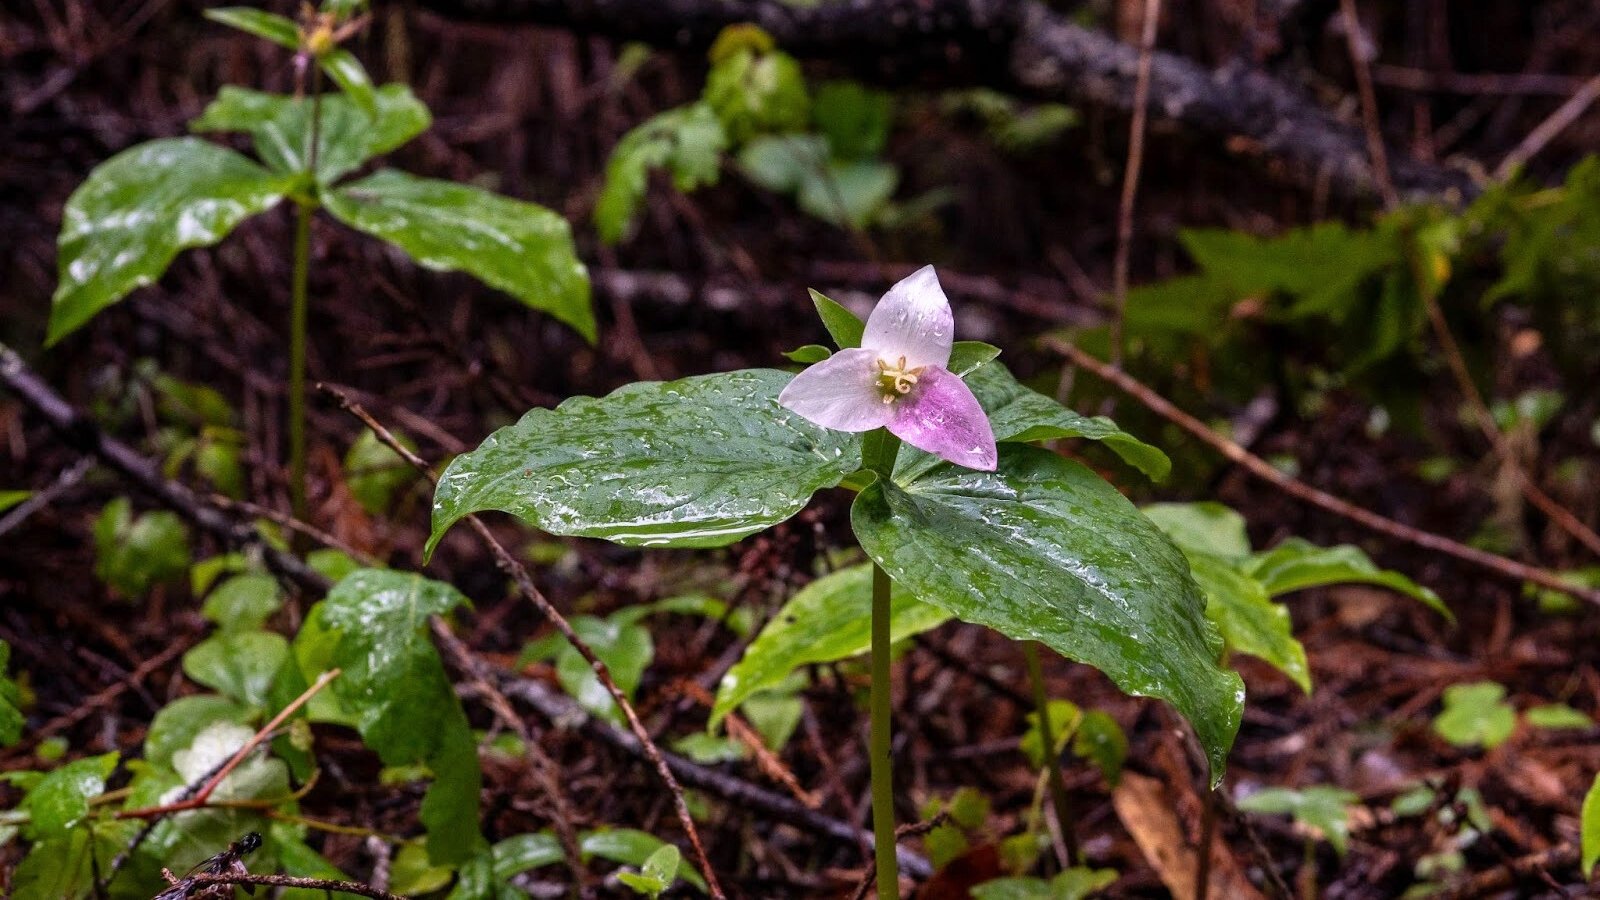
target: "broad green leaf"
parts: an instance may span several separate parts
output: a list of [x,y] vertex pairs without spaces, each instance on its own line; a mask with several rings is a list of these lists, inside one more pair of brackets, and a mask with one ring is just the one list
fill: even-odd
[[9,644],[0,639],[0,747],[10,746],[19,740],[26,718],[21,708],[21,692],[19,686],[7,673],[11,650]]
[[[220,807],[189,813],[161,821],[141,848],[181,872],[218,852],[247,832],[268,832],[270,823],[260,808]],[[175,785],[201,785],[239,752],[254,736],[254,728],[228,722],[216,722],[198,732],[189,746],[172,754],[172,771]],[[291,794],[286,763],[263,752],[252,752],[218,784],[212,797],[223,802],[283,801]]]
[[739,170],[753,183],[769,191],[785,195],[795,195],[810,180],[818,179],[831,162],[826,141],[820,135],[802,134],[760,136],[744,144],[738,154]]
[[[965,379],[988,415],[997,441],[1021,443],[1062,438],[1081,438],[1102,442],[1122,459],[1154,480],[1164,479],[1170,470],[1171,463],[1164,453],[1123,431],[1110,418],[1081,416],[1056,401],[1018,383],[1002,363],[988,363],[978,367]],[[896,480],[904,485],[941,464],[937,457],[908,447],[902,451],[895,473]]]
[[884,150],[892,122],[893,96],[887,92],[868,89],[853,81],[833,81],[823,84],[817,91],[812,109],[813,121],[827,141],[832,155],[841,159],[864,159],[878,156]]
[[11,884],[10,900],[81,900],[91,895],[95,882],[95,872],[102,872],[143,827],[143,823],[132,821],[99,822],[92,828],[76,828],[61,836],[35,842],[27,855],[16,868]]
[[[869,651],[871,644],[870,628],[872,564],[865,563],[845,568],[810,583],[795,594],[767,624],[721,681],[708,727],[713,729],[730,711],[762,692],[775,688],[802,666],[849,658]],[[919,601],[898,585],[891,592],[891,638],[897,642],[939,626],[952,616],[948,611]]]
[[663,382],[635,383],[602,398],[571,398],[553,410],[532,409],[519,422],[495,432],[476,450],[455,458],[441,477],[435,496],[430,553],[444,532],[462,516],[486,510],[504,510],[549,533],[601,538],[630,546],[721,547],[797,514],[815,491],[834,486],[860,466],[860,437],[822,429],[777,406],[777,394],[792,376],[775,370],[754,369]]
[[182,249],[214,245],[246,218],[270,209],[288,193],[293,179],[267,171],[236,152],[193,137],[152,141],[126,150],[97,167],[67,201],[58,242],[58,286],[53,297],[47,344],[53,344],[138,287],[154,283]]
[[1260,582],[1240,571],[1236,563],[1222,557],[1195,551],[1186,551],[1193,575],[1207,597],[1207,616],[1217,626],[1229,651],[1244,653],[1262,659],[1289,677],[1308,695],[1311,691],[1310,671],[1304,647],[1293,635],[1290,614],[1286,608],[1272,600]]
[[1582,868],[1585,878],[1592,878],[1596,861],[1600,859],[1600,774],[1597,774],[1585,796],[1581,808],[1581,844]]
[[259,9],[248,7],[223,7],[203,11],[203,15],[208,19],[234,28],[269,41],[290,50],[299,50],[299,31],[295,22],[288,18]]
[[1449,686],[1443,693],[1443,709],[1433,722],[1434,731],[1447,741],[1459,747],[1467,748],[1480,746],[1489,750],[1507,740],[1515,730],[1516,720],[1515,710],[1504,700],[1505,688],[1498,683],[1483,681]]
[[226,85],[189,128],[201,132],[243,132],[251,134],[256,153],[268,167],[285,175],[301,176],[307,169],[311,119],[314,108],[320,104],[321,114],[316,179],[327,186],[377,156],[398,148],[429,127],[432,115],[405,85],[389,84],[375,90],[373,98],[377,108],[377,117],[369,117],[349,98],[340,94],[324,94],[319,100],[267,93]]
[[105,792],[105,782],[117,765],[119,753],[112,753],[79,759],[49,772],[27,792],[19,806],[31,816],[25,832],[30,840],[41,841],[61,838],[88,817],[90,800]]
[[311,568],[331,581],[336,582],[363,567],[359,562],[340,550],[327,548],[307,553],[306,562]]
[[958,341],[953,343],[952,352],[947,367],[952,373],[964,378],[982,366],[998,357],[1002,351],[997,347],[980,341]]
[[496,843],[490,848],[493,858],[493,871],[496,878],[504,881],[525,871],[561,862],[564,856],[559,839],[546,831],[513,836]]
[[[809,344],[783,354],[788,359],[793,362],[805,365],[809,365],[826,360],[831,356],[831,351],[823,345]],[[27,492],[17,492],[23,494],[25,499]],[[1,512],[4,507],[0,507]]]
[[467,603],[466,598],[450,585],[402,572],[364,568],[342,579],[307,616],[336,638],[329,662],[343,671],[330,688],[342,705],[354,715],[356,729],[387,766],[425,763],[435,776],[422,803],[421,820],[428,831],[430,860],[440,864],[461,863],[471,858],[483,846],[477,819],[481,775],[473,735],[428,631],[428,619]]
[[393,170],[385,170],[330,192],[324,197],[328,211],[350,226],[391,242],[424,267],[440,271],[463,271],[572,326],[593,343],[596,335],[586,268],[578,258],[567,221],[549,209],[452,182],[421,178]]
[[613,244],[621,240],[631,228],[646,195],[651,170],[664,169],[670,174],[676,190],[687,192],[718,180],[721,153],[728,147],[728,137],[715,113],[703,102],[662,112],[626,133],[614,149],[607,164],[605,181],[594,210],[594,220],[602,241]]
[[441,889],[449,884],[454,874],[453,867],[434,865],[429,861],[426,846],[422,844],[409,844],[400,848],[392,861],[389,890],[405,896],[428,894]]
[[324,54],[318,61],[322,70],[369,119],[375,118],[380,114],[375,89],[366,70],[355,56],[346,50],[337,49]]
[[190,561],[187,528],[175,513],[164,510],[149,512],[135,518],[128,498],[119,498],[107,504],[94,524],[93,531],[96,548],[95,576],[128,598],[142,596],[157,584],[175,580],[182,576]]
[[796,195],[796,202],[801,210],[823,221],[842,227],[861,229],[872,223],[884,206],[892,197],[899,182],[899,169],[890,163],[861,161],[851,162],[831,161],[821,169],[807,172]]
[[[608,828],[587,833],[580,838],[580,850],[586,856],[595,856],[624,865],[641,866],[666,843],[647,832],[625,828]],[[684,863],[677,876],[703,892],[707,889],[704,880],[691,864]]]
[[191,648],[183,657],[183,670],[189,678],[235,700],[260,708],[266,707],[273,681],[289,656],[288,642],[278,634],[261,631],[224,631]]
[[229,698],[213,695],[195,695],[176,699],[155,714],[145,738],[144,757],[147,762],[158,767],[171,768],[174,753],[190,746],[201,731],[219,722],[242,724],[251,721],[255,714],[251,708]]
[[1239,677],[1217,665],[1222,642],[1205,616],[1205,601],[1180,550],[1117,491],[1086,467],[1037,448],[1009,445],[1001,449],[998,472],[984,473],[943,465],[907,486],[879,480],[858,495],[851,514],[855,533],[869,556],[920,599],[1018,640],[1038,640],[1067,657],[1098,667],[1126,692],[1168,700],[1192,723],[1211,762],[1213,779],[1219,779],[1241,715],[1245,689]]
[[[649,630],[640,625],[614,619],[601,619],[590,616],[577,616],[570,621],[574,629],[608,668],[617,687],[631,699],[654,655],[654,647]],[[618,723],[623,721],[622,713],[590,665],[577,650],[563,639],[560,644],[556,662],[558,678],[564,690],[589,711]]]
[[1435,592],[1394,571],[1379,569],[1362,550],[1352,545],[1320,547],[1298,538],[1290,538],[1267,552],[1254,555],[1246,565],[1246,572],[1261,582],[1271,596],[1276,597],[1289,592],[1336,583],[1361,583],[1384,587],[1420,601],[1452,621],[1454,616]]
[[864,334],[865,323],[847,308],[816,290],[810,288],[809,293],[820,318],[836,345],[841,349],[847,349],[859,347]]
[[282,606],[282,595],[277,579],[270,575],[259,573],[248,573],[231,577],[216,587],[207,598],[201,613],[226,633],[258,630]]
[[1527,721],[1535,727],[1550,729],[1586,729],[1594,726],[1595,722],[1590,716],[1564,703],[1539,705],[1528,709],[1525,714]]
[[1157,503],[1142,507],[1142,512],[1154,522],[1180,547],[1187,551],[1208,554],[1228,560],[1239,560],[1250,555],[1251,549],[1244,519],[1239,513],[1220,503],[1206,501],[1195,503]]
[[1268,814],[1290,814],[1298,822],[1313,829],[1327,840],[1341,857],[1348,849],[1350,807],[1360,803],[1360,796],[1350,791],[1326,785],[1317,785],[1298,790],[1283,788],[1267,788],[1240,799],[1237,805],[1243,811]]

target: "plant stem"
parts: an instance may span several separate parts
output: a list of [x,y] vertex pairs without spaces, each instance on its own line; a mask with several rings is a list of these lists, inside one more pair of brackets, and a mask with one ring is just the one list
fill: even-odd
[[307,517],[308,507],[306,483],[305,387],[310,225],[312,206],[297,202],[293,268],[290,350],[289,410],[290,480],[291,505],[294,517],[303,522]]
[[898,900],[898,880],[891,758],[891,719],[890,644],[891,582],[886,572],[874,563],[871,635],[871,726],[869,756],[872,797],[872,819],[875,843],[876,875],[878,900]]
[[1065,862],[1066,867],[1073,865],[1079,856],[1069,808],[1069,801],[1061,771],[1053,726],[1049,716],[1048,697],[1043,676],[1041,660],[1037,642],[1023,641],[1023,649],[1037,713],[1052,803],[1068,858]]
[[1205,789],[1201,796],[1202,810],[1201,831],[1195,875],[1194,896],[1195,900],[1207,900],[1209,890],[1212,861],[1212,846],[1214,841],[1217,807],[1215,790],[1203,785]]

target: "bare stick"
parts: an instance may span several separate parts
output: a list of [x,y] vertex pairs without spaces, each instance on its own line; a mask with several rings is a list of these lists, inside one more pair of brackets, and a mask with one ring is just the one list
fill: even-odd
[[84,457],[60,473],[51,485],[28,498],[0,518],[0,537],[9,532],[24,522],[34,513],[51,503],[78,483],[93,465],[93,458]]
[[1358,87],[1368,150],[1377,186],[1385,207],[1392,208],[1398,205],[1399,198],[1393,183],[1386,147],[1382,136],[1371,72],[1363,47],[1363,33],[1354,0],[1340,0],[1348,48]]
[[1511,580],[1531,582],[1600,606],[1600,590],[1578,586],[1565,581],[1557,572],[1524,564],[1397,522],[1306,484],[1284,473],[1232,441],[1218,434],[1198,419],[1181,410],[1152,389],[1125,373],[1070,344],[1055,338],[1046,338],[1046,346],[1117,387],[1163,418],[1171,422],[1255,476],[1272,484],[1291,496],[1392,538],[1437,552],[1493,572]]
[[1161,9],[1161,0],[1145,0],[1141,38],[1131,120],[1129,145],[1121,194],[1113,275],[1114,318],[1111,324],[1111,361],[1114,366],[1121,366],[1124,349],[1124,334],[1135,204],[1144,154],[1144,145],[1147,122],[1153,53]]
[[1538,153],[1555,137],[1568,127],[1588,109],[1600,96],[1600,74],[1587,81],[1561,106],[1522,140],[1502,161],[1493,174],[1497,180],[1507,179],[1521,166]]
[[[538,588],[527,570],[498,540],[478,516],[468,516],[466,520],[491,552],[499,569],[514,580],[523,596],[533,603],[583,657],[624,715],[630,730],[639,739],[647,756],[671,794],[679,821],[685,832],[698,863],[703,871],[712,897],[716,900],[725,898],[688,808],[683,790],[625,694],[617,685],[608,668]],[[362,421],[380,441],[402,457],[432,483],[437,485],[437,477],[428,464],[398,441],[386,428],[344,393],[324,384],[317,387],[335,398],[342,408]]]
[[380,900],[408,900],[403,897],[364,883],[280,875],[262,875],[246,873],[224,873],[218,874],[206,873],[191,876],[186,880],[196,888],[211,885],[257,885],[337,892]]

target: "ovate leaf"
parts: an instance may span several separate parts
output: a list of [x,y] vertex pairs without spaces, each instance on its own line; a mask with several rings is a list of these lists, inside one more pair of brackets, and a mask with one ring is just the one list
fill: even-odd
[[[595,856],[625,865],[642,866],[667,843],[648,833],[634,829],[620,828],[609,828],[591,832],[580,837],[580,851],[586,856]],[[704,892],[706,888],[703,878],[691,864],[683,863],[676,876]]]
[[[871,647],[870,621],[871,611],[872,565],[864,562],[825,576],[800,589],[773,617],[721,681],[708,727],[713,729],[726,714],[758,693],[780,686],[791,673],[803,666],[845,659],[867,652]],[[895,642],[936,627],[952,616],[940,607],[920,602],[897,583],[891,591],[891,635]]]
[[462,516],[486,510],[504,510],[549,533],[602,538],[630,546],[719,547],[781,522],[801,510],[815,491],[834,486],[860,466],[859,437],[820,428],[777,406],[777,395],[792,376],[779,371],[757,369],[626,386],[603,398],[571,398],[553,410],[537,409],[490,436],[478,449],[453,460],[441,478],[435,497],[430,553],[444,532]]
[[294,20],[259,9],[248,7],[223,7],[203,11],[203,15],[210,20],[232,27],[291,50],[299,50],[299,32]]
[[53,298],[47,344],[55,343],[132,290],[155,282],[180,250],[216,244],[244,219],[274,207],[290,189],[290,178],[267,171],[234,151],[194,138],[156,140],[122,152],[96,168],[68,200],[58,241],[58,286]]
[[446,613],[468,601],[452,586],[403,572],[365,568],[345,577],[312,611],[309,618],[335,637],[330,663],[343,671],[330,688],[345,709],[351,712],[364,742],[378,753],[385,766],[424,763],[435,775],[422,804],[421,819],[429,834],[429,857],[436,863],[460,863],[472,857],[483,845],[477,819],[481,775],[474,741],[463,710],[428,634],[428,617]]
[[1142,507],[1143,513],[1158,525],[1181,548],[1189,552],[1207,554],[1229,560],[1238,560],[1249,555],[1251,550],[1244,519],[1239,513],[1220,503],[1212,502],[1192,503],[1157,503]]
[[220,633],[195,646],[183,656],[184,673],[193,680],[237,701],[260,708],[266,706],[273,681],[289,656],[288,642],[278,634],[262,631],[235,631]]
[[985,625],[1017,640],[1039,640],[1065,656],[1099,668],[1128,693],[1166,699],[1191,721],[1211,762],[1213,778],[1219,778],[1241,716],[1244,692],[1239,677],[1217,665],[1221,641],[1205,616],[1205,601],[1177,547],[1110,485],[1084,466],[1036,448],[1008,445],[1001,449],[998,472],[986,473],[945,465],[904,487],[880,479],[860,493],[851,512],[854,531],[869,556],[920,599],[969,622]]
[[1592,877],[1595,863],[1600,857],[1600,775],[1596,775],[1582,802],[1581,813],[1581,842],[1582,870],[1586,878]]
[[319,100],[267,93],[226,85],[198,118],[189,123],[192,130],[203,132],[225,131],[250,133],[260,159],[277,172],[299,176],[307,170],[311,116],[319,102],[321,110],[316,177],[321,184],[330,184],[374,157],[394,150],[425,130],[432,123],[428,108],[404,85],[388,84],[373,93],[377,116],[368,116],[353,100],[341,94],[325,94]]
[[189,746],[201,731],[218,722],[242,724],[252,720],[253,712],[249,707],[227,698],[214,695],[196,695],[177,699],[157,712],[145,737],[144,752],[145,761],[157,767],[171,768],[173,754]]
[[496,195],[471,186],[386,170],[329,193],[325,199],[329,212],[352,227],[391,242],[424,267],[441,271],[463,271],[517,298],[527,306],[548,312],[577,330],[592,342],[596,338],[587,271],[577,256],[569,226],[564,218],[541,206]]
[[114,752],[74,761],[49,772],[24,795],[21,806],[30,816],[27,833],[30,840],[45,841],[62,838],[89,816],[89,800],[105,792],[105,782],[117,765],[119,754]]
[[594,211],[594,220],[601,239],[607,243],[617,243],[630,231],[646,195],[651,171],[663,169],[669,173],[676,189],[685,193],[718,180],[721,153],[729,146],[726,132],[713,111],[703,102],[662,112],[629,131],[616,146],[607,164],[605,181]]
[[1312,689],[1307,657],[1303,645],[1293,636],[1291,618],[1287,609],[1272,600],[1259,581],[1242,573],[1234,563],[1214,555],[1191,551],[1187,553],[1194,576],[1207,596],[1207,615],[1221,633],[1228,649],[1260,658],[1288,676],[1308,695]]
[[847,349],[859,347],[864,334],[865,323],[847,308],[812,288],[809,292],[819,316],[830,335],[840,349]]
[[1454,617],[1437,594],[1397,572],[1378,568],[1364,552],[1352,545],[1320,547],[1298,538],[1290,538],[1269,551],[1253,556],[1245,569],[1263,584],[1270,595],[1275,597],[1289,592],[1336,583],[1361,583],[1384,587],[1419,601],[1453,621]]
[[368,118],[378,117],[379,111],[375,89],[367,72],[357,58],[348,51],[336,49],[325,54],[319,60],[320,68]]

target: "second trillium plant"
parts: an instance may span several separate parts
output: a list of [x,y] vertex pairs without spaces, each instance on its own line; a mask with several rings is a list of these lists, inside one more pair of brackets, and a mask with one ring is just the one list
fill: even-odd
[[[449,464],[436,491],[430,551],[458,518],[485,510],[506,511],[547,532],[646,547],[717,548],[798,514],[817,491],[838,487],[854,490],[851,527],[874,568],[871,601],[859,614],[871,618],[873,721],[871,760],[880,898],[897,897],[889,757],[889,642],[898,625],[890,590],[948,614],[1096,667],[1130,694],[1166,699],[1192,723],[1217,780],[1240,721],[1245,692],[1240,677],[1220,664],[1222,645],[1182,553],[1165,534],[1092,469],[1031,444],[1064,437],[1099,441],[1133,467],[1159,479],[1170,465],[1164,455],[1103,418],[1086,418],[1015,381],[988,344],[954,341],[952,312],[931,266],[894,285],[865,322],[819,293],[812,296],[838,351],[812,346],[795,354],[815,364],[798,375],[772,369],[751,369],[626,386],[603,398],[572,398],[554,409],[534,409]],[[736,666],[719,690],[719,698],[743,696]]]

